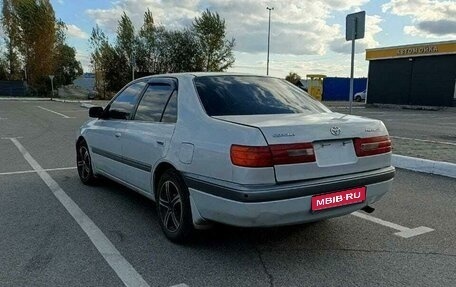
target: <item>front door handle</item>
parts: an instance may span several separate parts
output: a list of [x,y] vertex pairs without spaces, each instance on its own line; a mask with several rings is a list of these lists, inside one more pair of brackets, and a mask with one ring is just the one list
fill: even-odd
[[162,141],[157,141],[157,144],[161,146],[164,146],[164,142]]
[[114,134],[116,138],[120,138],[121,137],[121,133],[118,132]]

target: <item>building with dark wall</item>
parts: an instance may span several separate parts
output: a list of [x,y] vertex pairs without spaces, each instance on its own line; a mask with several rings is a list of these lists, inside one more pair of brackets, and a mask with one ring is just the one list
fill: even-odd
[[456,41],[448,41],[446,42],[440,42],[401,46],[390,47],[366,50],[366,60],[369,60],[367,104],[386,104],[432,106],[451,106],[455,105],[456,97]]

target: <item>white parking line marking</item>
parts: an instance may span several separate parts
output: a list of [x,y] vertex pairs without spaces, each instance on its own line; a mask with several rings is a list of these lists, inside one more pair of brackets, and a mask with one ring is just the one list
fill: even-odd
[[[349,109],[349,107],[347,106],[334,106],[328,105],[327,107],[335,109]],[[353,106],[352,109],[365,109],[365,107],[359,107]]]
[[141,276],[134,268],[120,253],[105,235],[98,227],[79,207],[64,191],[52,177],[45,171],[15,137],[10,139],[19,150],[30,165],[38,174],[59,201],[87,235],[93,244],[122,281],[125,286],[140,286],[149,287],[148,283]]
[[456,146],[456,143],[454,142],[446,142],[430,140],[418,139],[405,137],[397,136],[390,136],[390,138],[394,138],[407,140],[411,140],[423,142],[434,143],[440,144],[451,145]]
[[71,112],[81,112],[88,113],[87,109],[83,109],[79,110],[66,110],[61,112],[67,113],[66,112],[70,113]]
[[428,227],[422,226],[415,228],[409,228],[390,222],[359,212],[353,212],[352,215],[384,226],[400,231],[393,234],[404,238],[408,238],[412,237],[433,231],[435,230],[433,229]]
[[171,287],[190,287],[186,284],[182,283],[181,284],[170,286]]
[[55,114],[62,116],[64,118],[73,118],[71,117],[70,117],[61,113],[54,111],[40,106],[36,106],[39,108]]
[[[34,173],[38,172],[35,170],[28,170],[24,171],[20,171],[10,172],[6,172],[0,173],[0,177],[2,175],[12,175],[21,174]],[[44,169],[41,171],[47,171],[45,172],[52,171],[57,171],[68,170],[77,169],[77,167],[66,167],[64,168],[60,168]]]

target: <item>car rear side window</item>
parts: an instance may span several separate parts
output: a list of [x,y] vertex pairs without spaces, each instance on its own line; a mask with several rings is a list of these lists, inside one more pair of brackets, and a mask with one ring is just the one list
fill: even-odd
[[177,91],[174,91],[170,98],[163,114],[163,116],[161,121],[164,122],[171,123],[175,123],[177,120]]
[[284,80],[274,78],[254,76],[204,76],[194,78],[195,85],[199,96],[208,116],[243,115],[272,114],[279,114],[302,113],[307,111],[322,112],[328,111],[322,105],[313,100],[305,92]]
[[140,102],[137,110],[135,116],[135,120],[147,121],[156,122],[160,122],[165,108],[172,93],[173,94],[173,89],[170,85],[166,84],[153,84],[148,87],[143,96]]
[[146,84],[145,82],[138,82],[132,84],[122,91],[110,105],[109,112],[109,117],[117,119],[129,119],[132,112],[140,95],[141,91],[142,91]]

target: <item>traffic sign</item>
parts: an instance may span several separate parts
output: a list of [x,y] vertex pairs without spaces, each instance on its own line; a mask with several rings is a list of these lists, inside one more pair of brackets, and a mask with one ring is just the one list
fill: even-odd
[[365,11],[349,14],[346,17],[346,39],[347,41],[364,38],[365,30]]
[[350,80],[349,103],[349,113],[352,113],[353,94],[354,76],[354,66],[355,44],[355,40],[364,38],[365,26],[365,11],[349,14],[346,17],[346,40],[352,42],[351,49],[351,67]]

